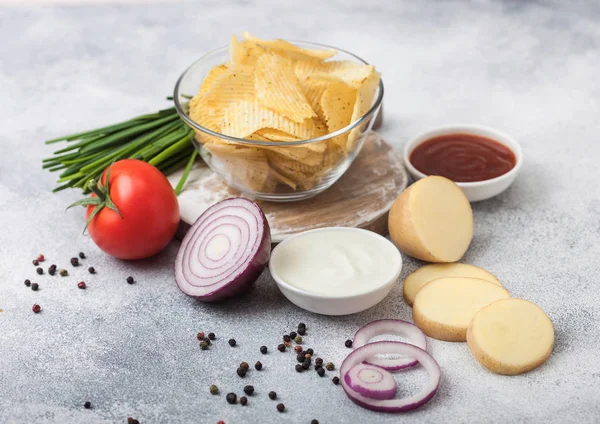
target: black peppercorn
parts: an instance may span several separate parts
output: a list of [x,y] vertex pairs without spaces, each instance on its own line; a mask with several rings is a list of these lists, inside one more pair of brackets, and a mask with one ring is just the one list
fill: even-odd
[[322,366],[323,362],[323,359],[319,357],[318,356],[315,360],[315,364],[318,366]]
[[283,341],[286,342],[290,342],[291,340],[291,339],[290,335],[286,334],[284,335],[283,336]]
[[89,266],[88,271],[91,274],[95,274],[95,272],[96,272],[94,267],[90,267]]
[[352,344],[353,344],[352,340],[349,339],[345,341],[345,346],[348,348],[352,348]]
[[306,329],[304,327],[300,327],[297,329],[297,333],[300,335],[304,336],[306,333]]
[[132,276],[128,276],[126,280],[129,285],[130,283],[130,285],[134,283],[134,278]]
[[128,417],[127,419],[127,423],[130,424],[140,424],[139,420],[132,418],[133,417]]
[[48,273],[49,275],[54,276],[56,272],[57,267],[55,266],[57,265],[52,264],[48,269]]
[[295,369],[297,372],[301,372],[304,371],[303,365],[301,364],[296,364]]
[[232,338],[233,339],[229,339],[228,343],[231,347],[235,347],[236,345],[236,340]]
[[249,395],[250,397],[253,394],[255,389],[254,388],[252,385],[246,385],[243,390],[245,394]]
[[286,349],[286,348],[285,344],[279,344],[277,348],[280,352],[284,352]]
[[314,354],[314,350],[311,348],[310,348],[306,350],[306,354],[307,353],[311,355],[312,355]]
[[31,285],[31,289],[34,291],[38,291],[39,287],[40,286],[36,283],[32,283]]
[[328,362],[327,364],[326,362],[325,368],[329,371],[333,371],[335,368],[334,364],[332,362]]
[[285,407],[283,403],[279,403],[276,407],[279,412],[283,412],[285,411]]
[[247,369],[246,369],[239,367],[237,370],[237,375],[243,378],[244,377],[245,377],[247,373]]
[[203,350],[207,350],[209,346],[205,341],[201,341],[203,342],[200,342],[200,348]]
[[315,419],[313,419],[312,421],[311,419],[311,424],[319,424],[319,421]]
[[79,252],[79,253],[78,255],[80,259],[85,259],[86,256],[85,255],[83,252]]
[[91,403],[90,401],[86,401],[84,404],[84,408],[86,409],[90,409],[91,407]]
[[305,355],[304,355],[301,353],[297,355],[297,361],[301,363],[305,360]]
[[36,259],[35,258],[32,262],[34,266],[38,266],[39,265],[39,261]]
[[210,339],[205,337],[204,339],[203,337],[203,341],[206,342],[210,347],[211,343]]
[[306,360],[301,364],[303,365],[301,365],[304,370],[308,370],[309,369],[311,364],[310,361],[311,360]]
[[241,396],[239,400],[241,405],[244,406],[246,405],[248,401],[246,397],[245,396]]
[[262,364],[260,361],[257,361],[255,364],[255,369],[259,371],[262,370],[263,365]]
[[208,334],[208,338],[211,340],[215,340],[216,337],[214,333],[212,332]]
[[260,347],[260,351],[262,354],[266,354],[268,350],[266,346],[265,347],[264,345]]
[[318,375],[321,377],[323,377],[325,374],[325,369],[321,367],[316,370]]
[[289,335],[291,339],[294,339],[297,335],[297,333],[293,331],[289,333]]
[[298,325],[298,328],[306,328],[306,324],[302,322],[301,321]]
[[271,400],[275,400],[277,397],[277,395],[275,391],[270,391],[268,394],[268,395]]
[[79,261],[78,258],[74,257],[70,259],[70,261],[71,265],[76,267],[77,266],[79,265]]
[[240,367],[241,368],[245,369],[246,370],[250,369],[249,368],[249,364],[246,362],[241,362]]
[[31,285],[31,281],[29,279],[25,279],[24,282],[25,286],[30,287]]
[[228,393],[226,396],[226,398],[227,402],[231,404],[235,404],[237,400],[237,395],[234,393]]
[[39,266],[36,270],[36,272],[40,275],[42,275],[44,272],[42,268],[40,267]]
[[332,379],[333,384],[338,385],[340,381],[339,378],[340,377],[334,376]]

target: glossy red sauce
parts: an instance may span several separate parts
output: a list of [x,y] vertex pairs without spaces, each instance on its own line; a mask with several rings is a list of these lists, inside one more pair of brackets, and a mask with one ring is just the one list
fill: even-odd
[[427,175],[436,175],[443,176],[456,182],[473,182],[482,181],[498,177],[510,171],[516,165],[516,158],[514,152],[506,146],[494,140],[479,136],[468,134],[449,134],[428,139],[417,146],[410,155],[410,161],[416,169]]

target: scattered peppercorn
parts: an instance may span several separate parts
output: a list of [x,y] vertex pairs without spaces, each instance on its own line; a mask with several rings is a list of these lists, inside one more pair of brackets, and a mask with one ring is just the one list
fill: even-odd
[[312,355],[314,354],[314,350],[311,348],[310,348],[306,350],[306,354],[307,353],[311,355]]
[[333,384],[338,385],[340,381],[339,377],[335,376],[332,379]]
[[284,344],[286,347],[290,347],[291,345],[291,341],[285,341]]
[[304,334],[305,336],[306,331],[305,327],[299,327],[297,331],[298,334],[303,336]]
[[34,266],[38,266],[39,265],[39,261],[36,259],[35,258],[32,262],[32,263]]
[[32,308],[32,311],[37,314],[38,313],[41,311],[41,306],[37,304],[34,304]]
[[250,396],[254,393],[255,388],[251,385],[246,385],[243,390],[245,394],[246,394]]
[[25,286],[30,287],[31,285],[31,281],[29,279],[25,279],[24,282]]
[[40,267],[39,266],[36,270],[36,272],[40,275],[42,275],[44,272],[42,268]]
[[329,363],[326,363],[325,368],[329,371],[333,371],[335,369],[335,365],[331,362],[327,362]]
[[283,341],[286,342],[290,342],[291,340],[291,339],[290,335],[286,334],[284,335],[283,336]]
[[294,347],[295,352],[297,353],[301,353],[302,351],[302,346],[298,345]]
[[200,342],[200,348],[203,350],[207,350],[209,346],[207,342],[203,340],[204,341]]
[[56,272],[56,268],[57,268],[55,264],[52,264],[48,269],[48,271],[49,275],[54,276]]
[[312,357],[312,355],[308,353],[307,353],[304,355],[305,359],[311,359]]
[[246,405],[248,401],[246,397],[245,396],[241,396],[239,400],[241,405],[244,406]]
[[212,395],[217,395],[219,392],[219,390],[217,386],[213,384],[211,386],[210,384],[209,390]]
[[235,404],[237,400],[237,395],[234,393],[228,393],[226,396],[226,398],[227,402],[231,404]]
[[322,366],[323,362],[323,359],[319,357],[318,356],[315,360],[315,364],[318,366]]
[[241,367],[237,369],[237,375],[243,378],[244,377],[246,376],[247,372],[247,370]]
[[297,335],[297,333],[293,331],[291,333],[290,331],[290,335],[289,333],[291,339],[294,339]]
[[129,285],[130,283],[130,285],[134,283],[135,282],[132,276],[128,276],[126,280]]
[[63,277],[68,276],[68,271],[65,269],[61,269],[59,272],[59,274]]
[[128,417],[127,420],[128,424],[140,424],[138,420],[131,417]]
[[297,372],[301,372],[304,371],[303,364],[297,364],[295,365],[295,369]]
[[203,341],[206,342],[210,347],[211,343],[210,339],[205,337],[204,339],[203,337]]
[[351,348],[353,343],[352,340],[349,339],[345,341],[345,345],[347,348]]
[[214,333],[212,332],[208,334],[208,338],[211,340],[215,340],[216,337]]
[[279,344],[277,348],[280,352],[284,352],[286,349],[286,348],[285,344]]
[[312,421],[311,419],[311,424],[319,424],[319,421],[315,419],[313,419]]
[[224,424],[226,423],[222,420],[220,420],[216,423],[219,424]]
[[43,262],[45,260],[45,256],[43,254],[39,254],[41,255],[38,255],[37,259],[39,262]]
[[199,341],[203,341],[204,337],[204,332],[198,332],[196,337]]
[[297,356],[297,361],[301,363],[304,361],[305,357],[306,356],[301,353],[300,352]]
[[90,401],[86,401],[84,404],[84,408],[86,409],[90,409],[91,407],[92,406]]
[[316,370],[318,375],[321,377],[323,377],[325,374],[325,369],[321,367]]
[[263,346],[260,347],[260,351],[262,354],[266,354],[268,352],[268,348],[267,347],[263,345]]
[[88,268],[88,272],[91,274],[95,274],[95,272],[96,272],[94,267],[93,266]]
[[31,285],[31,289],[34,291],[38,291],[39,287],[39,284],[35,283],[32,283]]
[[74,257],[70,259],[70,261],[71,265],[77,267],[75,266],[79,266],[79,262],[78,258]]
[[283,403],[279,403],[276,407],[279,412],[284,412],[285,408],[284,404]]
[[275,391],[270,391],[268,394],[268,395],[271,400],[275,400],[277,397],[277,395]]
[[77,286],[78,286],[79,289],[86,289],[86,283],[82,281],[80,281]]
[[306,360],[301,364],[303,365],[301,365],[304,370],[308,370],[309,369],[311,364],[310,361],[311,360]]
[[316,372],[317,371],[320,369],[323,369],[322,365],[315,364],[314,368]]
[[86,257],[84,253],[83,252],[79,252],[78,256],[79,256],[80,259],[85,259]]
[[259,371],[262,370],[263,365],[262,364],[260,361],[257,361],[255,364],[255,369]]
[[231,347],[235,347],[236,345],[236,340],[232,338],[233,339],[229,339],[228,343]]
[[240,367],[241,368],[245,369],[246,370],[250,369],[249,368],[249,364],[246,362],[241,362]]

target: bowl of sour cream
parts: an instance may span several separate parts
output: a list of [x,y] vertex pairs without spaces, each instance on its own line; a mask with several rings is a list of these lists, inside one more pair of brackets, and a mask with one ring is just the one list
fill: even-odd
[[402,268],[402,259],[400,253],[393,243],[377,233],[362,229],[342,227],[328,227],[304,232],[288,238],[279,244],[273,249],[269,263],[269,269],[279,288],[286,298],[296,305],[308,311],[326,315],[345,315],[359,312],[372,307],[383,300],[389,293],[398,279]]

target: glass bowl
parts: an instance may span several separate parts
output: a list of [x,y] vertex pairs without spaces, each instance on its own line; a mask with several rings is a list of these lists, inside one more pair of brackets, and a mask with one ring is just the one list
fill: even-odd
[[[312,139],[294,141],[278,142],[241,139],[218,133],[200,125],[189,116],[187,105],[190,97],[196,94],[209,71],[215,66],[228,62],[230,49],[226,46],[213,51],[195,61],[179,78],[174,89],[174,100],[177,111],[184,122],[197,132],[193,143],[208,166],[231,186],[250,198],[263,200],[284,202],[302,200],[315,196],[333,185],[345,172],[360,152],[378,114],[382,103],[384,90],[382,81],[379,82],[371,107],[365,115],[336,132]],[[339,48],[311,42],[291,41],[296,45],[307,48],[334,49],[339,53],[333,59],[365,64],[369,64],[359,57]],[[339,136],[350,137],[353,141],[349,148],[336,150],[326,147],[333,146],[332,140]],[[311,156],[311,152],[322,152],[325,149],[325,154]]]

